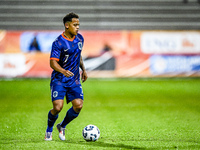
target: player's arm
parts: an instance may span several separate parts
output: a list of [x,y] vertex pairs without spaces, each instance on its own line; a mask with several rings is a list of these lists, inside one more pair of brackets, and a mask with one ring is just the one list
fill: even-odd
[[73,76],[74,75],[71,71],[63,69],[58,63],[59,62],[55,59],[50,59],[50,67],[56,71],[61,73],[67,77]]
[[88,78],[86,70],[82,59],[82,55],[81,57],[80,62],[80,67],[82,70],[81,78],[82,82],[85,82],[87,79]]

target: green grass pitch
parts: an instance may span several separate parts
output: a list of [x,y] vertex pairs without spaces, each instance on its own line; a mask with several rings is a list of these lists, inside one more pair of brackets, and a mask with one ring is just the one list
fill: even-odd
[[[49,79],[32,79],[0,80],[0,149],[5,150],[26,149],[30,150],[41,149],[61,149],[78,150],[85,149],[89,150],[118,149],[145,149],[149,150],[158,149],[200,149],[200,78],[178,79],[126,79],[104,80],[90,79],[83,84],[84,96],[84,106],[79,116],[67,126],[66,137],[66,141],[59,141],[58,132],[54,125],[53,137],[53,141],[44,141],[45,132],[47,123],[47,116],[48,112],[52,107],[50,95]],[[97,126],[101,132],[100,138],[95,142],[86,142],[82,137],[82,129],[89,124],[93,124]],[[65,103],[64,107],[57,120],[56,124],[62,121],[66,112],[71,105]]]

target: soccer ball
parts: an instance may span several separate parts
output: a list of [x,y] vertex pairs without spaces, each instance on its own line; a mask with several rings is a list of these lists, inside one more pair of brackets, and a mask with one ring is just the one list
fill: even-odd
[[100,131],[97,126],[93,125],[89,124],[91,125],[88,125],[84,128],[82,132],[83,138],[87,141],[96,141],[100,136]]

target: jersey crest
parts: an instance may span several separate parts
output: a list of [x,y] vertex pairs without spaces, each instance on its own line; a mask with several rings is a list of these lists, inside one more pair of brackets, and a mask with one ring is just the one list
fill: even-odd
[[78,47],[81,51],[83,46],[82,43],[82,42],[78,42]]

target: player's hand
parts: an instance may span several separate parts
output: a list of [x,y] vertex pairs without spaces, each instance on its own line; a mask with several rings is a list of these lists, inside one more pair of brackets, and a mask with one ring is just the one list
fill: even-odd
[[83,71],[81,75],[81,77],[82,83],[86,81],[88,77],[86,71]]
[[66,69],[63,73],[66,77],[71,77],[75,75],[71,72],[72,71],[67,70]]

